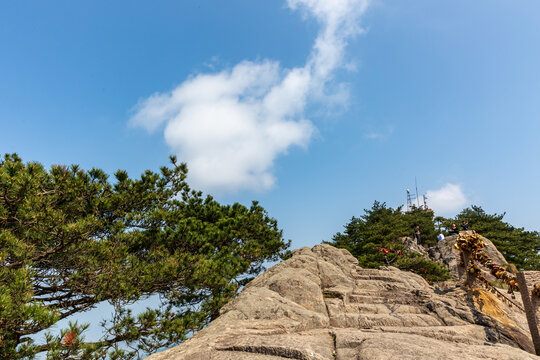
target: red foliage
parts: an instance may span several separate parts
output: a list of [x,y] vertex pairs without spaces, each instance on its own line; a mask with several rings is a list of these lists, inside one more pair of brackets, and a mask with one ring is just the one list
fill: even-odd
[[76,334],[72,331],[70,329],[64,336],[61,341],[61,344],[65,346],[73,346],[75,342],[76,338]]

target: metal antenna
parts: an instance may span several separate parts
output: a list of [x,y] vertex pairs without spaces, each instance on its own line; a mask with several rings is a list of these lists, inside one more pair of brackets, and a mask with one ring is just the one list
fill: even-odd
[[416,195],[417,205],[419,209],[420,207],[420,206],[418,194],[417,179],[415,176],[415,183]]

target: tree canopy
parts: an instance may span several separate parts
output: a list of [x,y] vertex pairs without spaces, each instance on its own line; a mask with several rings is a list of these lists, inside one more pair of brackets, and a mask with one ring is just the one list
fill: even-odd
[[[46,353],[48,359],[131,359],[181,342],[218,315],[220,307],[237,294],[239,288],[260,271],[265,261],[276,260],[285,254],[288,247],[276,223],[256,201],[249,208],[239,204],[221,205],[211,197],[190,189],[186,183],[187,167],[171,157],[171,167],[162,167],[160,172],[145,171],[139,179],[131,179],[125,171],[118,170],[113,181],[100,169],[86,171],[76,166],[53,166],[48,170],[38,163],[25,163],[15,154],[8,154],[0,162],[0,359],[31,359],[38,353]],[[104,336],[99,340],[90,342],[84,339],[85,326],[74,323],[56,335],[48,334],[44,343],[36,343],[32,335],[49,328],[60,320],[89,309],[104,301],[114,305],[115,315],[103,325]],[[161,304],[140,314],[133,314],[124,306],[156,294],[160,294]]]
[[428,260],[413,252],[407,251],[404,244],[398,240],[399,237],[412,236],[414,224],[419,224],[422,234],[422,242],[427,243],[436,243],[436,235],[432,211],[416,208],[408,212],[403,212],[401,207],[394,209],[381,202],[375,201],[371,209],[364,209],[364,214],[359,217],[353,217],[349,223],[345,225],[344,232],[335,234],[329,244],[349,250],[359,261],[359,265],[363,267],[376,267],[384,265],[392,265],[404,270],[416,272],[430,281],[444,280],[449,278],[449,272],[437,263]]
[[525,270],[540,270],[540,233],[537,231],[527,231],[523,228],[517,228],[508,223],[503,220],[505,213],[499,214],[488,214],[479,206],[472,206],[463,210],[454,219],[444,219],[443,224],[446,228],[450,228],[451,224],[454,223],[458,226],[464,221],[469,221],[469,228],[476,231],[493,242],[497,248],[504,256],[508,262],[514,264],[518,269]]
[[425,259],[414,253],[406,251],[402,242],[396,240],[400,237],[412,236],[414,223],[420,226],[423,245],[436,244],[437,233],[443,228],[450,229],[453,222],[459,227],[463,221],[469,221],[469,228],[476,231],[492,241],[500,252],[504,255],[508,262],[523,270],[540,270],[540,234],[536,231],[527,231],[522,228],[517,228],[503,221],[504,214],[487,214],[480,206],[472,206],[463,210],[454,218],[435,217],[432,211],[414,207],[411,211],[403,212],[401,207],[394,209],[381,202],[375,201],[371,209],[364,209],[364,214],[359,217],[354,217],[346,224],[343,233],[339,232],[328,243],[335,246],[345,248],[358,258],[360,267],[377,267],[383,265],[391,264],[405,270],[416,272],[429,280],[442,280],[448,278],[448,272],[438,264]]

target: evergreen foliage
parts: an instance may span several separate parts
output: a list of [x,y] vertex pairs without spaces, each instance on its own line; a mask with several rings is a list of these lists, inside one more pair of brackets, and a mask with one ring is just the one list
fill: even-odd
[[[211,197],[190,189],[185,181],[188,168],[171,157],[172,167],[162,167],[159,173],[147,171],[138,179],[131,179],[125,171],[118,170],[112,183],[100,169],[85,171],[76,166],[53,166],[49,171],[38,163],[24,163],[15,153],[0,160],[0,359],[33,359],[37,353],[45,352],[48,359],[131,359],[181,342],[218,315],[220,307],[236,295],[239,288],[261,270],[265,261],[276,260],[285,253],[288,246],[274,220],[255,202],[248,208],[238,204],[222,206]],[[114,317],[103,324],[105,336],[97,342],[85,342],[83,332],[88,325],[72,323],[58,335],[48,334],[44,343],[36,344],[30,336],[49,328],[61,319],[92,308],[105,300],[115,307]],[[160,294],[163,305],[134,316],[125,306],[155,294]]]
[[452,277],[448,269],[444,266],[436,262],[426,259],[420,254],[412,252],[405,252],[405,256],[398,257],[394,266],[398,267],[400,269],[413,272],[425,278],[429,282],[449,280]]
[[492,241],[497,248],[504,256],[509,263],[514,264],[519,270],[540,270],[540,233],[536,231],[527,231],[522,228],[517,228],[502,220],[506,213],[498,214],[488,214],[479,206],[473,206],[463,210],[453,219],[444,219],[443,224],[448,230],[453,222],[459,227],[462,221],[468,221],[471,229]]
[[450,279],[450,272],[442,266],[405,249],[405,245],[397,238],[407,236],[412,236],[414,224],[418,224],[421,230],[423,243],[436,243],[436,235],[432,211],[414,208],[409,212],[402,212],[401,206],[395,209],[386,206],[386,204],[375,201],[371,209],[365,209],[363,214],[359,218],[353,217],[349,223],[345,225],[344,233],[337,233],[329,243],[334,246],[347,249],[359,260],[359,266],[372,268],[384,265],[393,265],[403,270],[412,271],[419,274],[430,281],[436,281]]
[[[410,229],[415,225],[413,224],[418,224],[421,230],[422,244],[424,245],[428,244],[433,245],[437,243],[437,237],[438,233],[436,230],[434,222],[434,214],[432,210],[428,209],[427,210],[417,207],[413,207],[412,209],[402,214],[403,220],[405,222],[405,226]],[[409,233],[407,235],[411,236],[413,231],[409,229]]]

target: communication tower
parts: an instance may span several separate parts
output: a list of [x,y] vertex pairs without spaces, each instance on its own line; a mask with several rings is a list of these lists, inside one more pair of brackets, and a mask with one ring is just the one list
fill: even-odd
[[422,197],[423,205],[420,204],[420,197],[418,193],[417,181],[415,177],[415,194],[411,193],[410,189],[406,189],[407,199],[407,211],[411,211],[414,206],[418,208],[428,209],[427,202],[427,198],[426,194],[423,194]]
[[406,189],[407,197],[407,211],[409,211],[412,209],[413,205],[413,201],[416,200],[416,195],[412,194],[411,193],[409,189]]

